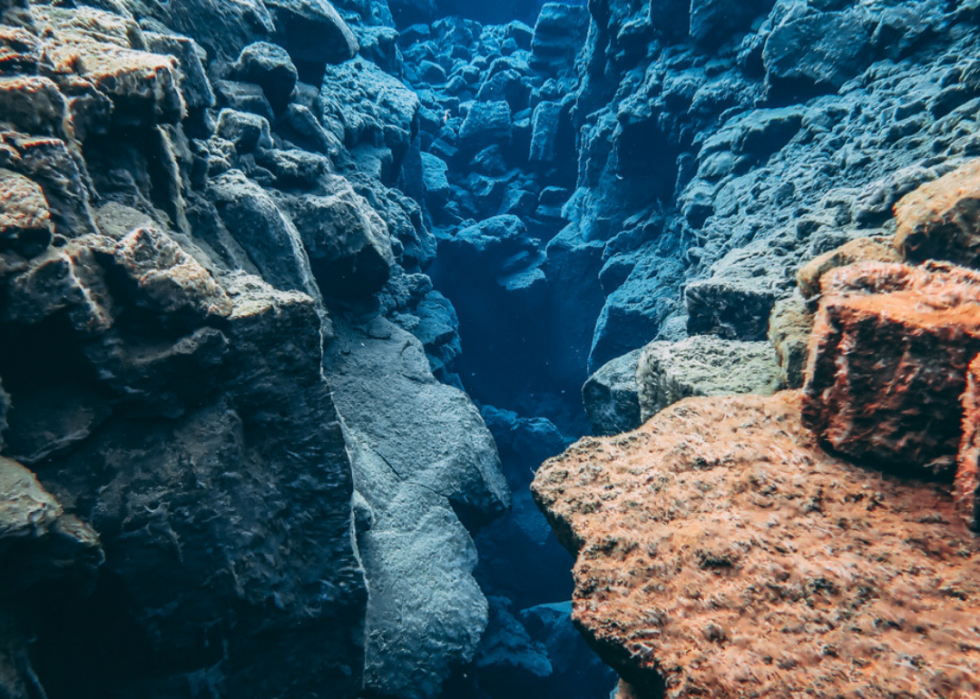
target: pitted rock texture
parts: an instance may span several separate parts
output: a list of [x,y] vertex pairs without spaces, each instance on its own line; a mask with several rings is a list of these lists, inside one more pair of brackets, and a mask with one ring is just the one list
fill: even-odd
[[633,430],[641,424],[641,415],[636,376],[642,350],[635,350],[630,353],[609,362],[602,367],[587,380],[582,389],[583,402],[593,429],[595,435],[611,435]]
[[693,336],[678,342],[655,341],[643,348],[636,369],[636,383],[642,421],[684,397],[697,395],[716,396],[744,393],[770,395],[779,388],[779,372],[774,351],[769,342],[742,342],[722,339],[712,336]]
[[961,399],[963,414],[963,434],[957,460],[957,469],[955,483],[957,501],[961,512],[970,527],[975,531],[980,532],[980,354],[968,367],[966,388]]
[[573,618],[595,649],[629,682],[638,698],[829,696],[851,699],[896,697],[970,697],[980,691],[980,661],[973,621],[976,616],[980,547],[957,513],[949,486],[904,481],[847,463],[824,452],[800,420],[800,393],[786,392],[770,397],[689,398],[665,410],[635,432],[611,438],[583,440],[540,468],[532,491],[565,545],[576,555]]
[[952,475],[961,437],[959,399],[966,387],[966,367],[980,351],[980,273],[936,261],[915,269],[903,265],[870,262],[834,270],[823,277],[821,300],[810,343],[805,390],[804,418],[826,444],[842,453],[879,463],[883,468],[918,471],[923,474]]
[[820,294],[820,281],[824,274],[833,269],[859,263],[872,261],[898,263],[903,262],[902,258],[888,239],[856,238],[835,249],[815,258],[799,269],[796,273],[797,284],[804,298],[811,299]]
[[511,496],[492,437],[479,413],[463,392],[434,380],[420,341],[388,321],[375,318],[364,323],[338,322],[336,338],[324,354],[327,372],[350,445],[355,488],[354,529],[359,556],[368,574],[369,592],[366,616],[366,685],[387,695],[416,699],[437,695],[454,665],[471,661],[487,624],[487,602],[472,573],[478,558],[474,543],[459,517],[485,522],[511,506]]
[[[331,4],[325,0],[269,0],[99,3],[99,7],[32,4],[0,2],[0,360],[0,449],[49,492],[61,516],[35,519],[36,546],[23,535],[0,543],[0,695],[33,697],[180,696],[347,699],[368,690],[432,697],[454,667],[471,659],[486,621],[486,600],[471,574],[476,561],[470,536],[457,515],[490,519],[507,507],[509,496],[489,434],[466,394],[435,382],[432,366],[449,381],[459,345],[454,308],[423,273],[436,253],[422,192],[412,184],[419,155],[419,100],[409,88],[365,58],[352,61],[362,35],[368,52],[398,73],[394,34],[384,2]],[[345,434],[325,376],[324,351],[345,315],[408,327],[387,344],[349,347],[369,383],[393,400],[383,430],[362,429],[361,413],[350,409],[352,430]],[[372,486],[373,505],[397,526],[372,530],[382,544],[358,550],[355,525],[353,456],[380,453],[399,467],[425,466],[423,479],[392,500],[384,472]],[[456,430],[429,429],[424,440],[412,441],[419,414],[455,415]],[[67,594],[45,571],[71,578],[78,547],[88,576]],[[393,390],[386,378],[407,358],[413,372]],[[413,610],[421,624],[399,627],[401,610]],[[380,617],[391,633],[377,641]]]
[[780,383],[784,388],[797,389],[803,387],[810,335],[812,331],[814,319],[805,302],[800,297],[791,297],[777,302],[770,317],[768,337],[776,352],[779,368]]
[[895,206],[897,227],[895,243],[906,259],[912,262],[920,262],[927,259],[942,259],[973,267],[980,266],[980,159],[972,161],[934,181],[924,185],[902,198]]

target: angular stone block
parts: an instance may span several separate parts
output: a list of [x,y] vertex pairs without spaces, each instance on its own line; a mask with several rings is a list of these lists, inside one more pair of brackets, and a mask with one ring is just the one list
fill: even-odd
[[923,185],[900,200],[894,207],[897,225],[895,244],[906,259],[912,262],[920,262],[926,259],[940,259],[975,267],[980,266],[980,159],[976,159],[938,179]]
[[712,336],[693,336],[678,342],[652,342],[644,348],[637,365],[636,378],[642,421],[687,396],[717,396],[749,393],[769,395],[779,388],[779,369],[773,347],[767,342],[744,342],[725,340]]
[[865,263],[835,270],[825,275],[810,348],[805,389],[804,419],[826,444],[843,454],[872,462],[890,470],[909,470],[915,473],[945,475],[952,471],[961,436],[959,399],[966,386],[966,367],[980,350],[980,273],[941,263],[930,263],[920,268],[884,263]]

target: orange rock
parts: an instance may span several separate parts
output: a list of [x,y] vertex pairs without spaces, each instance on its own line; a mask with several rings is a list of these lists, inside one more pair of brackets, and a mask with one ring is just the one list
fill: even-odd
[[980,545],[957,515],[949,486],[905,481],[862,468],[827,454],[800,421],[800,393],[784,392],[772,397],[687,398],[658,414],[637,431],[612,438],[586,438],[540,468],[531,490],[564,544],[576,555],[573,619],[595,649],[631,684],[637,698],[703,699],[831,697],[841,699],[925,698],[963,699],[980,696],[980,641],[976,629],[980,605]]
[[973,531],[980,531],[980,355],[970,363],[967,374],[967,388],[962,397],[963,419],[963,436],[958,457],[958,468],[956,478],[956,498],[962,512]]
[[823,278],[823,293],[810,343],[805,390],[804,419],[830,447],[844,454],[876,462],[884,468],[952,476],[961,435],[961,412],[959,400],[965,388],[967,364],[980,352],[980,273],[933,261],[918,269],[897,264],[865,263],[832,271]]
[[928,259],[943,259],[970,266],[980,266],[980,159],[976,159],[936,180],[921,186],[901,199],[894,207],[897,224],[895,243],[905,259],[916,263]]
[[880,239],[868,238],[856,238],[837,248],[815,258],[798,270],[796,275],[797,283],[804,298],[810,299],[820,293],[820,280],[824,274],[836,268],[867,261],[894,262],[901,262],[901,258],[894,248]]

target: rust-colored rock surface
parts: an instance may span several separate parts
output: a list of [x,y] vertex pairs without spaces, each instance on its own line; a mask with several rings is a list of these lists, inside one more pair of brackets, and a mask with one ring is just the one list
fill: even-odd
[[970,363],[967,374],[967,387],[962,397],[963,421],[963,435],[958,460],[958,466],[956,478],[956,497],[961,511],[970,527],[975,531],[980,531],[980,355]]
[[899,263],[902,259],[894,247],[881,239],[869,238],[856,238],[837,248],[815,258],[798,270],[796,274],[797,283],[804,298],[812,298],[820,293],[820,281],[824,274],[833,269],[863,262],[877,261]]
[[687,398],[658,414],[637,431],[616,437],[584,439],[539,469],[532,491],[564,543],[576,556],[573,618],[597,651],[629,682],[638,699],[830,697],[844,699],[895,697],[961,699],[980,696],[980,545],[957,515],[949,486],[905,481],[858,467],[825,453],[800,420],[800,393],[784,392],[772,397]]
[[966,386],[966,367],[980,351],[980,273],[942,263],[930,263],[918,269],[897,264],[866,263],[828,272],[822,282],[823,294],[810,344],[805,391],[804,419],[831,448],[856,458],[871,460],[888,469],[952,476],[961,436],[961,412],[959,400]]
[[894,208],[897,225],[895,244],[906,260],[916,262],[931,259],[943,259],[970,266],[980,266],[980,159],[976,159],[934,181],[921,186],[901,199]]

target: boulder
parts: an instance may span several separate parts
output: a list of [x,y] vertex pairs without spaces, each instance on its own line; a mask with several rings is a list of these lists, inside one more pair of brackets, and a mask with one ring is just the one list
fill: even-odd
[[182,76],[180,84],[181,92],[189,109],[199,109],[215,106],[215,97],[204,66],[202,57],[206,56],[203,49],[193,40],[187,37],[146,31],[144,35],[147,46],[153,53],[173,55],[178,61]]
[[0,168],[0,250],[15,250],[27,256],[32,256],[47,247],[54,229],[50,211],[42,189],[32,180],[6,169]]
[[787,392],[768,397],[689,398],[663,411],[634,433],[601,439],[586,438],[540,468],[531,490],[563,543],[576,557],[572,619],[595,650],[633,687],[635,696],[722,699],[739,696],[801,697],[811,691],[823,696],[931,696],[937,683],[967,694],[980,692],[980,658],[962,652],[962,643],[971,643],[978,600],[971,592],[980,573],[980,543],[959,519],[949,487],[907,481],[870,471],[825,453],[801,421],[799,392]]
[[427,203],[434,207],[438,207],[447,201],[451,193],[450,185],[447,176],[448,165],[443,160],[429,153],[421,153],[423,176],[423,182],[425,189]]
[[590,21],[590,16],[587,6],[550,2],[542,5],[535,24],[531,45],[531,66],[540,70],[551,70],[557,72],[572,72],[575,56],[584,44]]
[[247,178],[240,171],[234,170],[210,181],[209,195],[214,202],[223,224],[245,251],[252,262],[269,284],[283,291],[302,291],[317,300],[320,296],[300,235],[292,221],[285,217],[268,194],[258,185]]
[[472,104],[459,130],[459,144],[461,149],[474,152],[491,145],[499,144],[510,140],[512,127],[512,116],[509,104],[504,100],[484,103],[480,102]]
[[582,389],[583,401],[594,435],[612,435],[630,431],[641,425],[640,408],[636,377],[638,363],[643,350],[636,350],[606,363],[585,382]]
[[837,451],[890,470],[906,471],[923,475],[951,475],[962,435],[959,400],[965,389],[967,366],[980,351],[980,273],[933,261],[920,268],[871,262],[835,270],[824,276],[806,372],[804,419],[826,444]]
[[179,87],[179,71],[175,57],[138,50],[130,37],[139,37],[139,30],[132,19],[88,7],[70,8],[39,6],[32,11],[39,33],[45,37],[46,55],[59,72],[76,72],[77,76],[110,98],[113,104],[111,115],[113,123],[122,126],[143,126],[161,123],[177,123],[184,115],[186,106]]
[[512,215],[493,216],[478,223],[459,230],[454,237],[440,239],[440,254],[444,255],[448,261],[457,260],[456,264],[469,265],[478,265],[489,272],[495,271],[507,259],[522,252],[526,252],[535,249],[534,243],[529,239],[525,225],[521,219]]
[[760,16],[768,14],[776,0],[751,0],[733,5],[726,0],[693,0],[690,5],[690,21],[689,34],[695,41],[709,46],[722,44],[734,34],[748,30],[753,21]]
[[49,78],[37,76],[18,76],[14,77],[0,77],[0,109],[4,115],[3,119],[17,130],[36,135],[46,135],[64,139],[72,135],[68,102],[55,83]]
[[336,338],[327,349],[323,360],[353,453],[355,534],[369,589],[366,623],[367,639],[365,679],[367,687],[382,694],[410,699],[435,697],[454,666],[471,661],[487,622],[487,602],[471,573],[478,560],[472,540],[455,513],[479,520],[494,516],[510,506],[510,492],[503,477],[493,439],[469,398],[457,389],[435,382],[420,341],[386,320],[377,317],[357,326],[338,321]]
[[859,8],[844,11],[803,14],[791,13],[767,36],[762,57],[770,86],[802,92],[822,91],[835,92],[847,81],[865,69],[872,59],[871,35],[874,28]]
[[17,462],[0,456],[0,562],[5,573],[0,582],[0,591],[6,599],[39,585],[55,582],[75,594],[87,594],[94,587],[99,569],[105,558],[98,534],[76,516],[66,513],[60,503],[42,487],[33,473]]
[[[37,137],[15,132],[2,132],[0,136],[0,167],[28,178],[41,188],[56,233],[68,238],[96,232],[88,186],[89,179],[84,162],[65,140],[48,137]],[[23,197],[40,204],[35,190],[19,180],[11,180],[7,175],[5,187],[12,187],[18,191],[14,198],[21,201]]]
[[805,299],[811,299],[820,293],[820,281],[824,274],[833,269],[863,262],[875,261],[889,263],[897,263],[903,261],[893,246],[883,239],[867,238],[856,238],[835,249],[818,256],[799,269],[796,274],[797,284]]
[[216,103],[218,107],[259,116],[271,122],[275,119],[275,115],[264,90],[259,85],[229,80],[215,80],[214,85],[214,90],[216,94]]
[[348,25],[328,0],[265,0],[265,4],[274,16],[277,31],[283,38],[283,42],[302,75],[312,78],[314,82],[318,81],[325,64],[338,64],[351,59],[358,53],[359,46],[356,38]]
[[335,66],[328,66],[324,74],[320,91],[320,102],[322,106],[322,122],[328,127],[339,127],[344,141],[362,172],[392,187],[397,181],[407,154],[419,132],[419,111],[421,106],[418,95],[396,78],[387,74],[372,63],[359,59]]
[[[349,458],[321,366],[321,335],[317,304],[304,293],[277,291],[257,277],[238,272],[221,278],[233,310],[202,334],[225,338],[227,349],[219,362],[201,366],[179,348],[188,342],[135,333],[106,337],[106,351],[127,352],[154,377],[170,384],[157,391],[157,402],[176,384],[197,386],[193,399],[163,419],[130,403],[64,456],[45,464],[44,480],[66,508],[97,529],[107,553],[101,580],[111,581],[80,614],[59,615],[55,648],[72,648],[93,673],[70,680],[124,695],[133,687],[153,691],[187,682],[188,673],[208,674],[219,664],[228,695],[249,697],[330,695],[352,697],[362,688],[363,644],[351,630],[362,627],[365,604],[363,574],[352,550],[350,505],[352,490]],[[120,613],[128,622],[99,637],[98,649],[85,645],[93,629],[85,618],[108,618]],[[135,666],[154,666],[152,677],[119,677],[110,671],[120,657],[131,658]],[[168,367],[154,366],[153,358],[173,343],[179,349]],[[48,676],[64,685],[58,672]]]
[[286,50],[281,47],[265,42],[256,42],[244,48],[233,67],[233,73],[237,79],[257,84],[262,88],[274,111],[278,114],[285,109],[298,78],[297,70]]
[[748,279],[718,277],[689,283],[684,290],[684,298],[688,314],[687,332],[691,334],[714,334],[723,338],[756,341],[764,339],[767,332],[768,320],[776,300],[776,293]]
[[723,339],[712,336],[693,336],[677,342],[655,341],[644,347],[637,363],[636,378],[641,420],[645,420],[686,396],[719,396],[750,393],[769,396],[779,388],[779,371],[775,353],[769,342],[743,342]]
[[219,286],[205,268],[189,255],[167,234],[152,228],[137,228],[121,239],[114,249],[113,263],[119,273],[117,280],[129,286],[125,291],[132,295],[132,303],[140,312],[156,316],[162,324],[202,325],[230,315],[232,304],[223,288]]
[[900,200],[894,208],[897,225],[895,245],[906,260],[916,263],[929,259],[949,260],[958,264],[974,267],[980,266],[980,159],[975,159],[934,181],[923,185]]
[[394,260],[389,232],[384,222],[363,197],[356,194],[348,182],[339,176],[332,179],[331,194],[324,196],[306,194],[283,198],[284,207],[289,213],[301,236],[314,275],[320,288],[325,295],[336,298],[353,299],[369,295],[381,289],[387,280]]
[[532,118],[532,132],[529,159],[531,163],[548,164],[552,163],[556,157],[556,144],[562,107],[559,103],[545,101],[540,103],[535,107]]
[[273,144],[268,120],[264,117],[257,114],[237,111],[232,109],[222,109],[218,116],[216,131],[218,136],[234,144],[236,151],[241,154],[252,152],[259,148],[271,148]]
[[803,299],[796,297],[791,297],[777,302],[770,318],[768,338],[775,350],[779,366],[780,385],[787,388],[796,389],[803,387],[805,368],[807,359],[809,338],[813,328],[814,318]]

